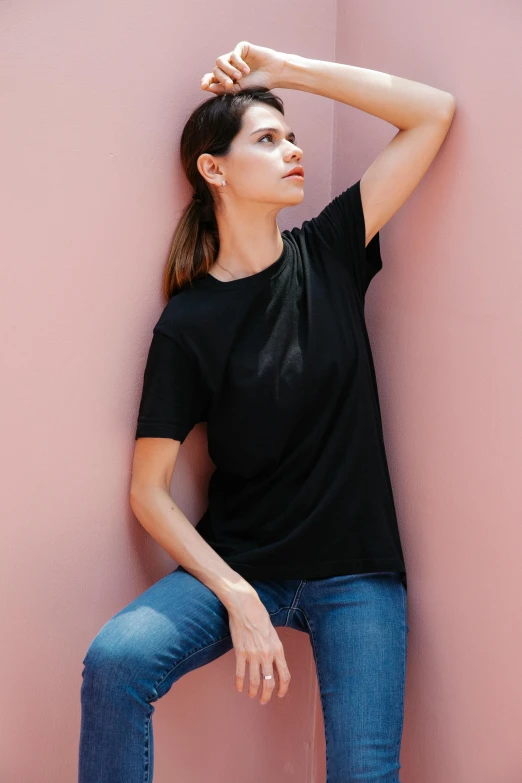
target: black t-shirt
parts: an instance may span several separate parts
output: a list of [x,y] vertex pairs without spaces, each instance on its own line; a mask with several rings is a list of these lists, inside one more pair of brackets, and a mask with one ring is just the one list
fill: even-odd
[[406,588],[406,574],[384,444],[375,372],[364,316],[364,297],[371,279],[382,267],[378,233],[365,248],[365,226],[359,180],[330,201],[316,217],[281,233],[284,245],[280,258],[262,271],[227,283],[207,274],[171,296],[154,328],[144,374],[136,437],[165,437],[183,441],[196,422],[207,421],[208,452],[216,467],[208,485],[208,507],[197,525],[198,532],[229,565],[246,579],[314,578],[379,571],[399,571]]

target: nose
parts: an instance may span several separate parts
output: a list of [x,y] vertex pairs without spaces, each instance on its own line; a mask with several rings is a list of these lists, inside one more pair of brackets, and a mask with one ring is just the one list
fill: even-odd
[[302,149],[295,144],[291,142],[290,143],[290,148],[291,154],[290,159],[295,158],[300,162],[302,157],[303,157],[303,153]]

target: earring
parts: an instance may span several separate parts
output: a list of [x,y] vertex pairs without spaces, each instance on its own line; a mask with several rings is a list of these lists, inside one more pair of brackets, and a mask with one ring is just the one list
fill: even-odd
[[226,181],[224,180],[223,179],[221,184],[222,186],[226,185]]

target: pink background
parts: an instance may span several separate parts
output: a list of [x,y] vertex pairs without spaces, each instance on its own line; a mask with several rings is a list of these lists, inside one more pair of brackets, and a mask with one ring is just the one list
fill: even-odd
[[[176,565],[137,522],[129,507],[128,492],[141,380],[151,329],[163,307],[160,278],[174,225],[191,192],[177,161],[178,136],[189,113],[207,94],[199,89],[199,78],[242,38],[281,51],[381,70],[448,90],[457,96],[457,113],[447,140],[414,194],[381,231],[384,267],[368,292],[366,311],[378,377],[388,454],[408,572],[409,649],[401,783],[518,783],[522,778],[520,727],[522,723],[521,420],[522,267],[518,247],[521,196],[520,113],[521,12],[516,3],[385,3],[374,0],[232,4],[209,5],[115,0],[110,3],[4,2],[0,11],[2,199],[1,321],[4,412],[2,490],[0,779],[6,783],[76,782],[82,658],[102,623]],[[184,677],[155,707],[155,783],[324,782],[324,734],[311,648],[305,635],[283,628],[280,632],[293,678],[288,697],[263,707],[234,690],[234,652]],[[353,108],[309,93],[280,89],[288,120],[303,146],[307,180],[303,205],[280,213],[280,229],[298,225],[361,176],[397,128]],[[181,449],[171,492],[194,523],[204,510],[204,488],[212,468],[207,455],[204,425],[198,425]]]

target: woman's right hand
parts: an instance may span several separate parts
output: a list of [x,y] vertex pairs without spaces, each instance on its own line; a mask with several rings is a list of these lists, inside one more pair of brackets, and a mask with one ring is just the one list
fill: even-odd
[[[230,630],[236,656],[236,690],[243,692],[246,664],[249,664],[249,686],[248,693],[251,698],[256,697],[261,683],[262,689],[260,704],[264,705],[269,701],[275,688],[275,676],[274,663],[277,668],[279,683],[278,697],[283,697],[288,690],[291,677],[285,658],[283,646],[267,612],[256,591],[253,589],[239,594],[232,600],[227,602]],[[262,674],[272,674],[272,679],[263,679]]]
[[259,46],[246,41],[240,41],[233,50],[222,55],[216,59],[216,66],[212,72],[205,73],[201,80],[201,88],[219,95],[227,92],[236,93],[251,87],[265,87],[269,89],[283,85],[279,83],[283,73],[286,55],[268,47]]

